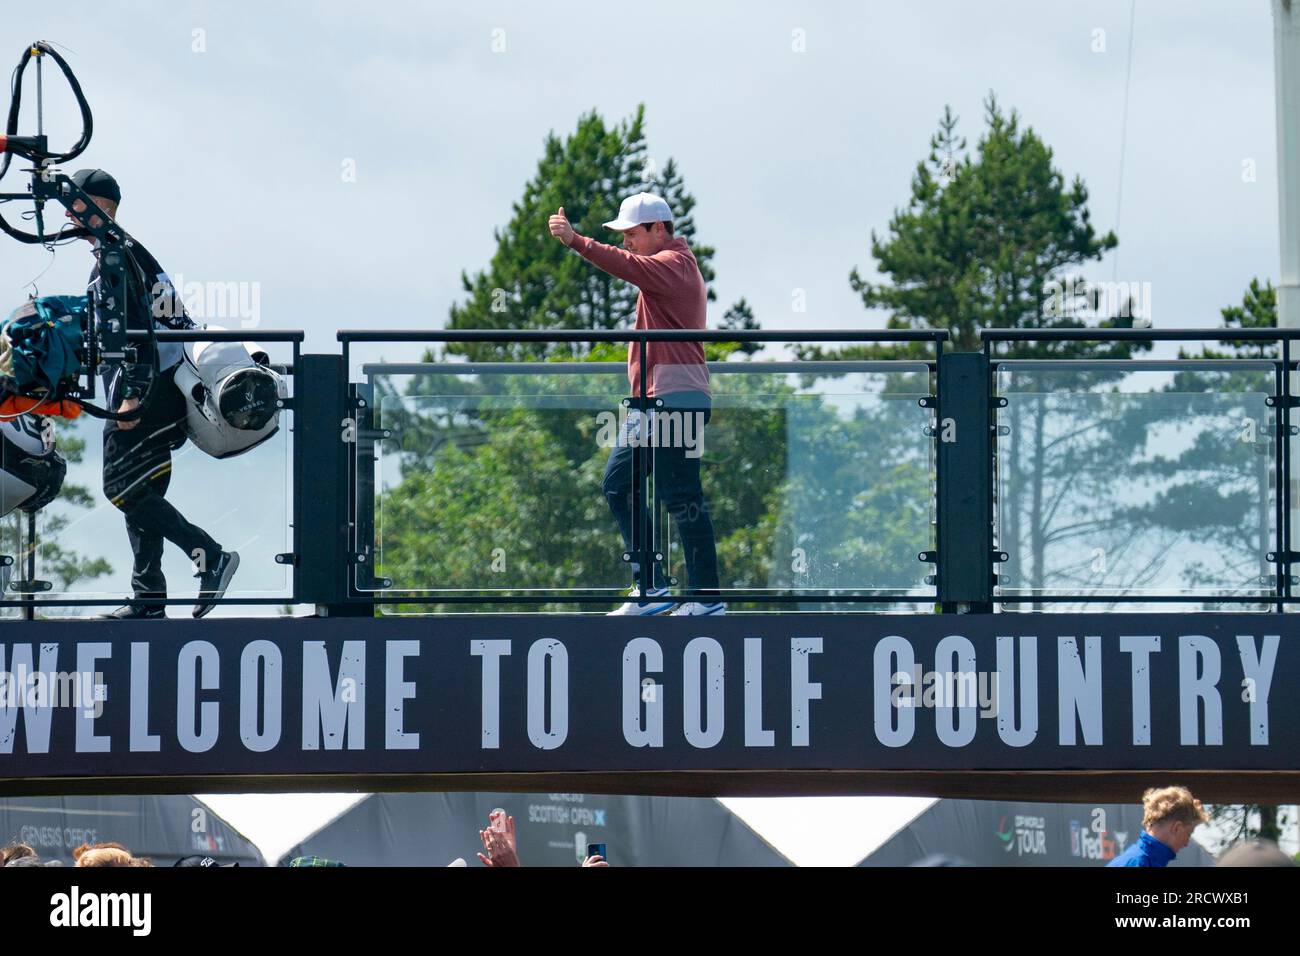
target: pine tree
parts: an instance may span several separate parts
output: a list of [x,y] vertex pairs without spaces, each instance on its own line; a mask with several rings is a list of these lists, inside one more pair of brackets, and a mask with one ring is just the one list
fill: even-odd
[[[619,329],[633,325],[637,289],[596,269],[550,237],[546,221],[561,205],[579,233],[613,244],[619,240],[601,224],[616,217],[622,198],[656,185],[654,167],[646,160],[644,106],[629,119],[612,128],[594,111],[581,117],[574,134],[562,140],[554,133],[548,134],[535,176],[526,184],[508,225],[494,232],[498,248],[487,268],[472,275],[461,273],[467,300],[452,306],[447,327],[453,329]],[[694,245],[695,228],[691,213],[695,203],[674,160],[668,159],[657,185],[675,212],[675,234],[688,239],[707,283],[712,277],[712,248]],[[477,360],[567,357],[580,358],[589,351],[588,344],[509,344],[473,343],[448,348]]]
[[[889,309],[889,329],[948,329],[955,351],[977,351],[979,328],[1082,327],[1086,324],[1069,309],[1053,310],[1052,286],[1083,264],[1099,259],[1119,242],[1112,232],[1099,237],[1091,223],[1086,186],[1077,176],[1070,185],[1053,163],[1053,152],[1031,127],[1023,126],[1017,111],[1005,112],[991,93],[985,103],[985,130],[971,155],[957,132],[958,118],[946,107],[925,158],[918,163],[912,179],[908,206],[895,212],[884,235],[871,232],[871,252],[884,279],[874,282],[854,267],[849,281],[867,308]],[[1026,343],[1006,351],[1017,357],[1122,358],[1143,347],[1123,343],[1104,345],[1070,342],[1049,345]],[[926,343],[851,348],[834,352],[837,357],[923,357],[933,353]],[[806,358],[827,355],[822,349],[799,349]],[[1119,324],[1105,319],[1103,327]]]
[[[873,280],[854,268],[849,281],[867,308],[889,309],[887,327],[894,329],[947,329],[954,351],[978,350],[980,328],[1057,328],[1086,326],[1074,302],[1053,293],[1077,268],[1104,255],[1119,242],[1113,233],[1099,235],[1091,224],[1086,187],[1077,176],[1070,184],[1055,166],[1052,149],[1014,111],[1006,112],[991,93],[985,102],[984,131],[971,152],[957,130],[958,118],[947,108],[912,178],[907,207],[895,211],[884,234],[871,233],[871,251],[882,278]],[[998,420],[1005,427],[999,443],[999,545],[1011,558],[998,570],[1003,584],[1032,591],[1094,582],[1087,562],[1074,560],[1085,544],[1118,554],[1128,547],[1130,532],[1110,515],[1111,490],[1137,441],[1129,420],[1114,414],[1113,401],[1100,393],[1122,373],[1093,371],[1013,372],[999,384],[1011,403]],[[1125,358],[1150,347],[1146,343],[1026,342],[1003,348],[1000,354],[1015,358]],[[934,346],[924,342],[859,346],[829,351],[811,346],[795,349],[803,358],[932,358]],[[1107,317],[1100,326],[1125,324]]]
[[[743,296],[725,312],[720,327],[727,330],[741,330],[750,331],[759,329],[760,325],[754,316],[753,311]],[[763,343],[750,341],[736,344],[735,350],[750,355],[762,349]]]
[[[1251,281],[1240,306],[1226,306],[1221,311],[1224,329],[1276,328],[1278,319],[1276,289],[1268,279],[1262,286],[1256,276]],[[1210,358],[1272,359],[1277,353],[1277,343],[1268,341],[1226,340],[1213,347],[1205,347],[1201,357]]]

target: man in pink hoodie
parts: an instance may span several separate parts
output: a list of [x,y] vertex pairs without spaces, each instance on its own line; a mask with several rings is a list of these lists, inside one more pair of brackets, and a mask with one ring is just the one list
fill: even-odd
[[[725,604],[712,599],[719,588],[715,536],[700,480],[703,426],[711,416],[711,393],[703,348],[700,342],[649,342],[646,347],[646,395],[641,395],[640,347],[629,342],[628,375],[634,408],[655,407],[655,399],[662,400],[660,428],[651,416],[630,415],[608,460],[603,489],[628,549],[635,554],[642,546],[638,529],[649,526],[645,513],[634,515],[631,501],[634,445],[641,444],[655,474],[655,497],[663,502],[678,527],[691,589],[709,596],[675,606],[657,562],[647,583],[634,562],[639,581],[633,596],[644,600],[625,603],[615,614],[715,615],[725,613]],[[642,192],[623,201],[618,218],[603,225],[623,234],[622,250],[575,233],[562,208],[549,219],[549,233],[603,271],[637,286],[636,329],[704,329],[707,289],[687,241],[673,236],[672,213],[663,198]]]

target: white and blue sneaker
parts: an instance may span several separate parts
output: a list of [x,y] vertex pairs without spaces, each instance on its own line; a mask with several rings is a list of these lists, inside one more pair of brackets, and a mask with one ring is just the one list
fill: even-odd
[[664,614],[676,606],[676,602],[671,599],[669,590],[665,588],[651,588],[646,595],[646,603],[642,604],[636,600],[642,594],[638,588],[630,589],[629,596],[634,599],[623,604],[617,609],[611,612],[607,616],[623,615],[642,616],[652,616]]
[[671,616],[710,616],[723,615],[727,612],[725,602],[709,603],[687,602],[680,605],[671,612]]

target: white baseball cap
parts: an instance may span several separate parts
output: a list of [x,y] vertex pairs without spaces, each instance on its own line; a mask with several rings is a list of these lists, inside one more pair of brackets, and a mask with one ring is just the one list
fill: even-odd
[[627,230],[639,225],[657,222],[672,222],[671,210],[665,200],[654,194],[643,192],[622,200],[618,218],[603,224],[606,228],[619,231]]

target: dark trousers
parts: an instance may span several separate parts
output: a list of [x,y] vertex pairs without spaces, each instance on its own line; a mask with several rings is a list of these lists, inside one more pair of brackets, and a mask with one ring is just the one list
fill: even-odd
[[[136,598],[166,598],[168,588],[162,569],[163,540],[172,542],[197,564],[201,556],[207,568],[219,559],[222,548],[211,536],[185,519],[165,498],[171,475],[171,451],[184,443],[185,399],[174,384],[174,368],[162,373],[153,384],[148,408],[135,427],[123,431],[115,421],[107,421],[104,430],[103,489],[106,496],[124,514],[129,541],[134,557],[132,583]],[[120,384],[113,392],[111,403],[114,411],[120,404]]]
[[[636,515],[631,501],[636,477],[633,465],[635,456],[639,452],[653,476],[656,508],[662,503],[676,524],[683,549],[689,585],[692,590],[716,591],[719,586],[714,528],[706,504],[700,478],[702,444],[690,449],[681,441],[670,441],[666,447],[653,447],[647,442],[636,448],[633,441],[650,426],[643,416],[633,412],[621,432],[619,442],[610,454],[604,475],[603,488],[606,499],[620,529],[626,549],[634,552],[634,562],[641,548],[640,529],[649,527],[645,506]],[[701,391],[664,395],[665,407],[656,413],[695,414],[695,441],[703,440],[703,425],[712,417],[709,396]],[[655,562],[652,587],[663,587],[665,579],[660,564]],[[661,427],[656,429],[661,439],[667,431]]]

